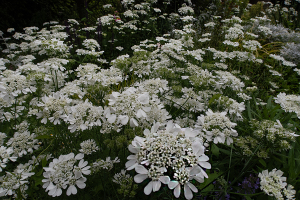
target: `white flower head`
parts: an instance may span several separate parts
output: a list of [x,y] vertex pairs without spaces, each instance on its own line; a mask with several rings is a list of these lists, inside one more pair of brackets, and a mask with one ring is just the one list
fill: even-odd
[[155,123],[150,130],[146,129],[144,131],[145,138],[136,136],[128,148],[133,155],[128,156],[126,166],[127,170],[135,169],[138,174],[134,177],[135,183],[140,183],[149,177],[151,180],[144,189],[144,193],[148,195],[159,190],[162,184],[167,184],[171,190],[175,188],[174,193],[175,197],[179,197],[181,185],[184,187],[185,195],[186,199],[190,199],[194,196],[191,191],[197,192],[197,188],[188,181],[194,179],[200,182],[204,182],[204,177],[208,177],[203,168],[208,169],[212,168],[208,160],[210,159],[204,154],[205,148],[198,136],[199,132],[190,128],[181,128],[180,126],[169,121],[166,126],[161,127],[160,123]]

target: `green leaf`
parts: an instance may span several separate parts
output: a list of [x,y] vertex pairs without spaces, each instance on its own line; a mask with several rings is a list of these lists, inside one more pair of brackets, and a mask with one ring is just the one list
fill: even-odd
[[263,159],[260,159],[259,161],[265,168],[267,166],[266,163]]
[[43,169],[41,169],[38,173],[34,174],[37,176],[41,176],[43,172]]
[[212,154],[218,157],[219,157],[220,151],[219,153],[219,148],[217,147],[218,146],[213,143],[211,148]]
[[33,178],[35,182],[35,186],[42,185],[42,180],[45,178],[42,176],[37,176],[33,177]]
[[290,149],[289,153],[288,164],[289,168],[289,172],[290,178],[294,179],[295,177],[295,162],[294,149],[294,145],[292,149]]
[[219,98],[222,94],[216,94],[212,96],[212,97],[209,101],[209,107],[211,104],[214,100]]
[[[216,172],[211,174],[208,173],[208,178],[204,180],[204,182],[200,184],[200,189],[204,188],[204,189],[200,192],[205,192],[210,191],[215,187],[213,186],[215,185],[211,184],[214,180],[220,176],[219,174],[223,174],[221,173]],[[205,188],[203,187],[207,187]],[[210,184],[212,185],[209,185]]]
[[46,167],[47,163],[47,161],[46,157],[42,159],[42,167]]
[[247,200],[251,200],[252,199],[248,196],[244,196]]
[[252,120],[253,119],[251,113],[250,101],[248,101],[247,106],[247,110],[249,119]]
[[231,153],[230,151],[223,149],[219,148],[219,152],[220,151],[225,154],[228,155],[232,154]]

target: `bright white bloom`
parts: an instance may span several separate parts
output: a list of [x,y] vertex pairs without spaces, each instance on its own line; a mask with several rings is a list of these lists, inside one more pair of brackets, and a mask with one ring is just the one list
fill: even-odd
[[281,108],[286,112],[294,112],[296,113],[298,118],[300,119],[300,96],[292,95],[288,95],[284,93],[280,93],[277,95],[278,96],[274,98],[276,103],[280,104]]
[[18,157],[10,156],[14,153],[13,148],[10,147],[8,148],[4,146],[1,146],[0,149],[0,158],[1,156],[0,163],[0,172],[2,172],[2,169],[6,167],[6,163],[10,162],[9,161],[9,160],[15,162],[17,158]]
[[85,39],[83,42],[83,46],[88,49],[92,51],[95,51],[96,49],[100,49],[100,46],[96,40],[92,39]]
[[8,28],[7,31],[7,32],[11,33],[9,32],[12,32],[16,30],[13,28]]
[[117,92],[112,92],[109,99],[108,98],[110,109],[105,109],[105,116],[108,122],[112,124],[114,123],[121,127],[129,123],[131,127],[141,126],[144,127],[149,127],[151,123],[158,122],[164,123],[169,117],[168,113],[163,107],[156,95],[149,96],[149,92],[139,92],[137,88],[130,87],[121,93]]
[[194,12],[193,8],[189,7],[190,6],[186,6],[186,4],[183,4],[183,7],[179,8],[178,11],[181,15],[185,15],[190,13],[193,14]]
[[[203,25],[206,27],[214,27],[216,24],[214,22],[210,22]],[[205,37],[204,35],[203,37]]]
[[251,40],[247,41],[243,40],[244,45],[242,46],[245,48],[251,51],[256,51],[258,47],[259,48],[262,48],[261,44],[257,41],[255,40]]
[[205,149],[199,137],[197,137],[200,133],[190,128],[181,128],[177,125],[169,121],[166,127],[159,128],[160,124],[158,123],[154,124],[150,131],[147,128],[144,132],[145,138],[136,136],[127,149],[134,154],[129,156],[126,165],[127,170],[135,169],[138,174],[134,177],[135,183],[140,183],[149,177],[151,180],[144,189],[144,194],[149,195],[152,191],[155,192],[160,189],[162,183],[168,185],[170,189],[174,189],[174,195],[178,198],[180,194],[181,186],[183,186],[186,199],[192,199],[193,195],[192,191],[197,192],[197,188],[191,183],[188,181],[194,179],[201,183],[204,181],[204,177],[209,178],[202,168],[209,169],[211,168],[208,157],[204,154]]
[[107,5],[103,5],[103,8],[107,9],[108,8],[112,7],[112,5],[110,4],[105,4]]
[[[74,152],[66,155],[61,155],[58,159],[54,158],[52,162],[50,162],[49,167],[44,167],[45,172],[42,175],[46,178],[42,180],[43,184],[43,187],[49,195],[53,197],[60,196],[62,193],[62,189],[66,189],[68,186],[67,193],[68,196],[72,194],[77,194],[77,189],[75,185],[79,188],[82,189],[86,187],[85,183],[86,179],[83,175],[88,175],[91,173],[90,166],[87,166],[88,162],[83,160],[84,154],[77,154],[75,157]],[[78,163],[78,166],[75,165]]]
[[226,112],[215,112],[215,113],[209,109],[208,110],[205,115],[198,116],[198,121],[197,119],[196,127],[197,127],[204,132],[205,132],[205,137],[206,137],[208,141],[213,141],[215,144],[222,143],[224,144],[226,140],[227,145],[229,145],[234,142],[233,141],[232,137],[234,137],[238,136],[238,135],[237,131],[233,129],[237,124],[236,123],[232,123],[228,117],[226,117]]
[[[27,182],[28,184],[29,182],[27,179],[36,173],[30,171],[32,171],[32,166],[27,163],[25,165],[21,164],[17,166],[17,167],[13,172],[13,173],[8,172],[7,171],[5,176],[0,177],[0,184],[1,182],[0,189],[0,197],[7,196],[12,196],[13,194],[13,199],[26,197],[27,195],[26,191],[28,188]],[[19,196],[19,192],[20,191],[22,196]]]
[[237,94],[238,96],[239,97],[241,98],[245,101],[252,99],[252,97],[247,95],[244,93],[239,93]]
[[40,108],[40,112],[36,113],[37,117],[38,118],[42,118],[41,122],[45,124],[49,121],[53,123],[54,125],[62,123],[61,122],[61,120],[64,120],[66,116],[66,108],[72,101],[72,100],[58,92],[51,95],[42,97],[42,102],[40,102],[36,105]]
[[115,47],[117,50],[122,51],[124,48],[120,46]]
[[93,164],[91,169],[93,173],[95,173],[101,171],[103,169],[105,169],[109,171],[113,168],[113,164],[121,162],[120,161],[118,157],[117,157],[113,160],[112,161],[110,157],[107,157],[106,160],[99,159],[95,162]]
[[106,16],[103,16],[97,19],[99,20],[96,21],[101,21],[101,22],[103,26],[110,25],[111,25],[111,23],[115,21],[114,16],[110,14]]
[[282,76],[282,73],[281,75],[278,71],[274,70],[270,70],[272,69],[268,70],[271,72],[273,76]]
[[266,35],[271,35],[272,33],[271,29],[268,27],[263,26],[259,26],[258,28],[260,31],[261,32],[265,35],[268,36]]
[[267,195],[272,196],[274,196],[276,199],[281,200],[285,197],[289,200],[294,199],[295,197],[296,191],[291,189],[293,189],[293,186],[289,185],[286,189],[287,184],[286,181],[286,177],[282,176],[283,172],[282,171],[275,168],[270,172],[267,170],[262,171],[258,176],[260,179],[260,189],[264,191]]
[[225,40],[224,42],[223,40],[223,44],[230,45],[231,46],[238,47],[239,46],[239,42],[233,42],[229,40]]
[[181,20],[184,22],[189,22],[193,20],[195,18],[192,16],[184,16],[186,17],[181,17]]
[[154,11],[158,13],[160,13],[162,11],[158,8],[154,8]]
[[10,138],[8,142],[7,141],[7,145],[13,148],[14,155],[17,156],[22,157],[22,156],[27,154],[28,153],[33,153],[33,150],[39,148],[39,142],[36,138],[35,140],[36,135],[33,132],[31,135],[29,131],[25,131],[23,132],[16,132],[14,135],[14,137]]
[[68,21],[69,23],[79,25],[79,22],[77,20],[73,19],[68,19]]
[[234,40],[240,37],[243,37],[244,33],[243,30],[237,27],[230,27],[226,32],[228,33],[225,35],[225,39],[230,40]]
[[99,147],[96,144],[95,140],[91,139],[87,140],[84,141],[80,144],[81,148],[79,151],[82,153],[86,154],[87,155],[92,154],[94,152],[98,151]]
[[103,112],[103,108],[100,106],[95,106],[86,99],[86,101],[84,102],[78,103],[77,105],[69,107],[66,115],[64,115],[65,117],[64,121],[68,123],[69,124],[68,128],[70,131],[72,133],[79,130],[83,131],[91,127],[96,126],[101,126],[102,122]]

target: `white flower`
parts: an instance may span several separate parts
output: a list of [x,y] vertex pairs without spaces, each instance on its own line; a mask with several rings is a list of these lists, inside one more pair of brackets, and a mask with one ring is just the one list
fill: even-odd
[[87,155],[91,154],[92,152],[96,152],[99,148],[96,144],[95,140],[91,139],[87,140],[84,141],[80,144],[81,148],[79,151],[82,153],[86,154]]
[[226,112],[215,112],[215,113],[209,109],[208,110],[205,117],[204,115],[198,116],[198,118],[196,126],[200,129],[205,132],[205,135],[208,141],[213,141],[215,144],[220,143],[225,143],[226,140],[227,145],[229,145],[234,142],[233,141],[232,136],[234,136],[234,137],[238,135],[237,131],[233,129],[237,124],[236,123],[232,123],[228,117],[226,117]]
[[192,168],[184,169],[180,169],[181,171],[176,173],[180,174],[178,175],[183,175],[188,176],[185,178],[189,178],[184,182],[174,181],[170,181],[168,184],[169,189],[174,189],[174,196],[177,198],[179,198],[181,191],[181,185],[185,186],[184,187],[184,195],[186,199],[191,199],[193,198],[193,194],[192,191],[196,193],[198,192],[198,189],[191,183],[187,181],[191,179],[190,178],[200,173],[201,172],[201,168],[197,165]]
[[[158,180],[154,180],[150,181],[146,187],[144,189],[144,193],[147,195],[149,195],[152,191],[155,192],[159,190],[161,186],[161,183],[166,184],[168,184],[170,181],[170,177],[168,176],[160,176]],[[148,174],[149,172],[145,167],[141,165],[137,165],[135,168],[135,171],[140,174],[138,174],[134,177],[134,181],[137,183],[141,183],[142,182],[146,179],[148,178]]]
[[287,183],[286,182],[286,177],[282,177],[283,173],[281,170],[277,170],[276,168],[269,172],[266,170],[262,171],[262,173],[259,173],[258,177],[260,178],[260,187],[267,195],[272,196],[279,200],[279,199],[283,199],[284,196],[289,199],[294,199],[294,195],[296,192],[295,190],[291,190],[294,188],[290,184],[286,190]]
[[138,174],[134,177],[135,183],[140,183],[148,178],[152,179],[150,181],[144,189],[144,193],[148,195],[152,192],[157,192],[160,188],[162,183],[168,185],[170,189],[175,189],[174,192],[175,197],[179,197],[181,184],[184,186],[185,196],[187,199],[191,199],[193,195],[191,191],[197,192],[197,188],[188,181],[194,179],[200,182],[204,182],[204,177],[208,177],[204,170],[202,168],[210,169],[211,165],[207,162],[209,158],[204,154],[205,150],[201,140],[198,136],[199,132],[189,128],[182,128],[171,121],[168,121],[167,126],[160,128],[160,123],[155,123],[150,130],[146,129],[144,131],[145,138],[136,136],[128,148],[134,155],[128,156],[126,166],[127,170],[135,169]]
[[[42,179],[43,184],[43,188],[45,188],[49,195],[53,197],[62,195],[62,189],[66,189],[70,185],[67,191],[67,195],[76,194],[77,192],[76,186],[81,189],[85,188],[86,184],[85,185],[86,178],[82,175],[88,175],[91,173],[90,166],[87,166],[88,162],[83,160],[84,154],[77,154],[75,157],[74,152],[66,155],[62,155],[57,159],[53,159],[53,161],[49,163],[49,167],[44,167],[45,172],[43,174],[46,179]],[[74,165],[79,161],[78,166]]]

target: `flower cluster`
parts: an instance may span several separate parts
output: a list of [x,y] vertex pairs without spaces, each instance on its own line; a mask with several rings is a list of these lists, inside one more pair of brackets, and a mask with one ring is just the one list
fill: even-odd
[[8,148],[4,146],[1,146],[0,149],[0,158],[1,156],[0,163],[0,171],[1,173],[4,167],[5,169],[7,162],[8,164],[9,160],[13,161],[14,163],[17,159],[17,157],[11,155],[15,152],[14,151],[13,148],[10,147]]
[[198,116],[198,121],[197,119],[196,127],[203,131],[205,134],[206,139],[209,141],[213,141],[215,144],[222,143],[224,144],[226,140],[227,145],[229,145],[234,142],[233,141],[232,137],[234,137],[238,136],[238,135],[237,131],[233,129],[236,125],[236,123],[232,123],[228,117],[226,117],[226,112],[215,112],[215,113],[211,110],[209,108],[205,115]]
[[251,122],[251,126],[254,130],[253,134],[257,139],[261,141],[265,141],[272,144],[272,148],[277,149],[280,151],[285,150],[287,150],[291,148],[291,143],[295,141],[298,135],[283,127],[279,120],[275,122],[268,120],[264,120],[260,121],[252,120]]
[[28,178],[35,174],[32,170],[32,165],[28,165],[28,163],[24,165],[21,165],[23,164],[18,165],[16,169],[12,173],[8,172],[7,171],[5,176],[0,177],[0,184],[1,182],[0,191],[0,197],[9,195],[12,196],[13,194],[14,199],[19,198],[23,198],[27,196],[26,191],[28,189],[28,185],[27,184],[29,183]]
[[113,164],[121,162],[120,161],[118,157],[117,157],[113,160],[112,161],[110,157],[107,157],[106,160],[98,159],[97,161],[92,164],[92,168],[91,169],[93,173],[97,173],[98,172],[102,170],[100,169],[105,169],[109,171],[113,168]]
[[[120,189],[117,190],[119,194],[123,194],[125,196],[134,197],[136,193],[135,190],[138,188],[136,184],[133,183],[133,177],[128,174],[126,174],[126,170],[121,170],[121,172],[115,174],[112,181],[117,184],[120,185]],[[133,188],[132,186],[133,184]]]
[[[72,194],[77,194],[77,189],[75,185],[82,190],[86,186],[85,182],[87,179],[82,175],[88,175],[91,173],[90,166],[87,166],[88,162],[83,160],[84,154],[77,154],[75,157],[74,152],[66,155],[60,155],[58,159],[56,157],[51,163],[50,161],[49,167],[44,167],[45,172],[42,175],[46,178],[42,180],[43,184],[43,188],[45,188],[49,195],[53,197],[60,196],[62,193],[62,189],[66,189],[68,186],[67,193],[68,196]],[[79,160],[78,167],[76,165]]]
[[268,120],[256,121],[258,120],[251,120],[251,127],[253,130],[253,136],[247,135],[249,136],[241,136],[235,139],[235,145],[241,148],[243,155],[249,156],[253,155],[255,149],[259,146],[256,155],[262,158],[268,158],[268,155],[274,151],[285,151],[293,147],[290,145],[293,143],[298,135],[285,128],[281,124],[278,119],[276,122]]
[[289,200],[295,199],[295,197],[296,191],[294,190],[292,185],[287,185],[286,181],[286,177],[282,177],[283,173],[282,171],[275,168],[270,172],[267,170],[262,171],[262,173],[259,173],[258,177],[260,178],[260,187],[267,195],[272,196],[279,200],[284,199],[283,197],[284,197]]
[[93,153],[94,152],[98,151],[99,148],[96,143],[95,140],[91,139],[87,140],[84,141],[80,144],[81,148],[79,151],[84,154],[88,155]]
[[121,126],[125,125],[129,122],[130,126],[133,127],[139,126],[146,127],[150,127],[152,123],[156,121],[163,123],[169,118],[168,112],[164,109],[160,101],[156,95],[149,96],[149,92],[139,92],[135,87],[130,87],[121,93],[117,92],[113,92],[110,96],[109,101],[110,109],[106,111],[105,115],[109,123],[114,123],[121,127]]
[[144,132],[145,138],[136,136],[128,148],[133,154],[128,157],[128,161],[126,164],[127,170],[135,169],[138,174],[134,178],[135,182],[140,183],[148,178],[152,179],[144,189],[144,194],[149,195],[152,191],[155,192],[160,189],[162,183],[168,185],[169,189],[174,190],[174,197],[179,198],[181,191],[181,186],[184,186],[184,194],[187,199],[192,199],[193,195],[192,191],[197,193],[198,189],[189,181],[194,179],[201,183],[204,181],[204,177],[208,177],[204,170],[201,168],[210,169],[211,165],[207,162],[209,159],[204,153],[205,148],[202,143],[201,139],[196,136],[200,133],[189,128],[181,128],[170,120],[165,127],[160,128],[160,123],[155,123],[150,132],[147,128]]
[[280,93],[277,95],[278,96],[274,98],[276,103],[280,104],[281,107],[284,111],[289,112],[294,112],[296,113],[298,118],[300,119],[300,96],[292,95],[288,95],[285,93]]
[[8,142],[7,141],[7,145],[13,148],[14,156],[17,156],[22,157],[22,156],[27,154],[28,153],[33,153],[33,150],[39,148],[39,142],[36,138],[35,140],[36,135],[33,132],[31,135],[29,131],[25,131],[23,132],[15,132],[14,137],[10,138]]

